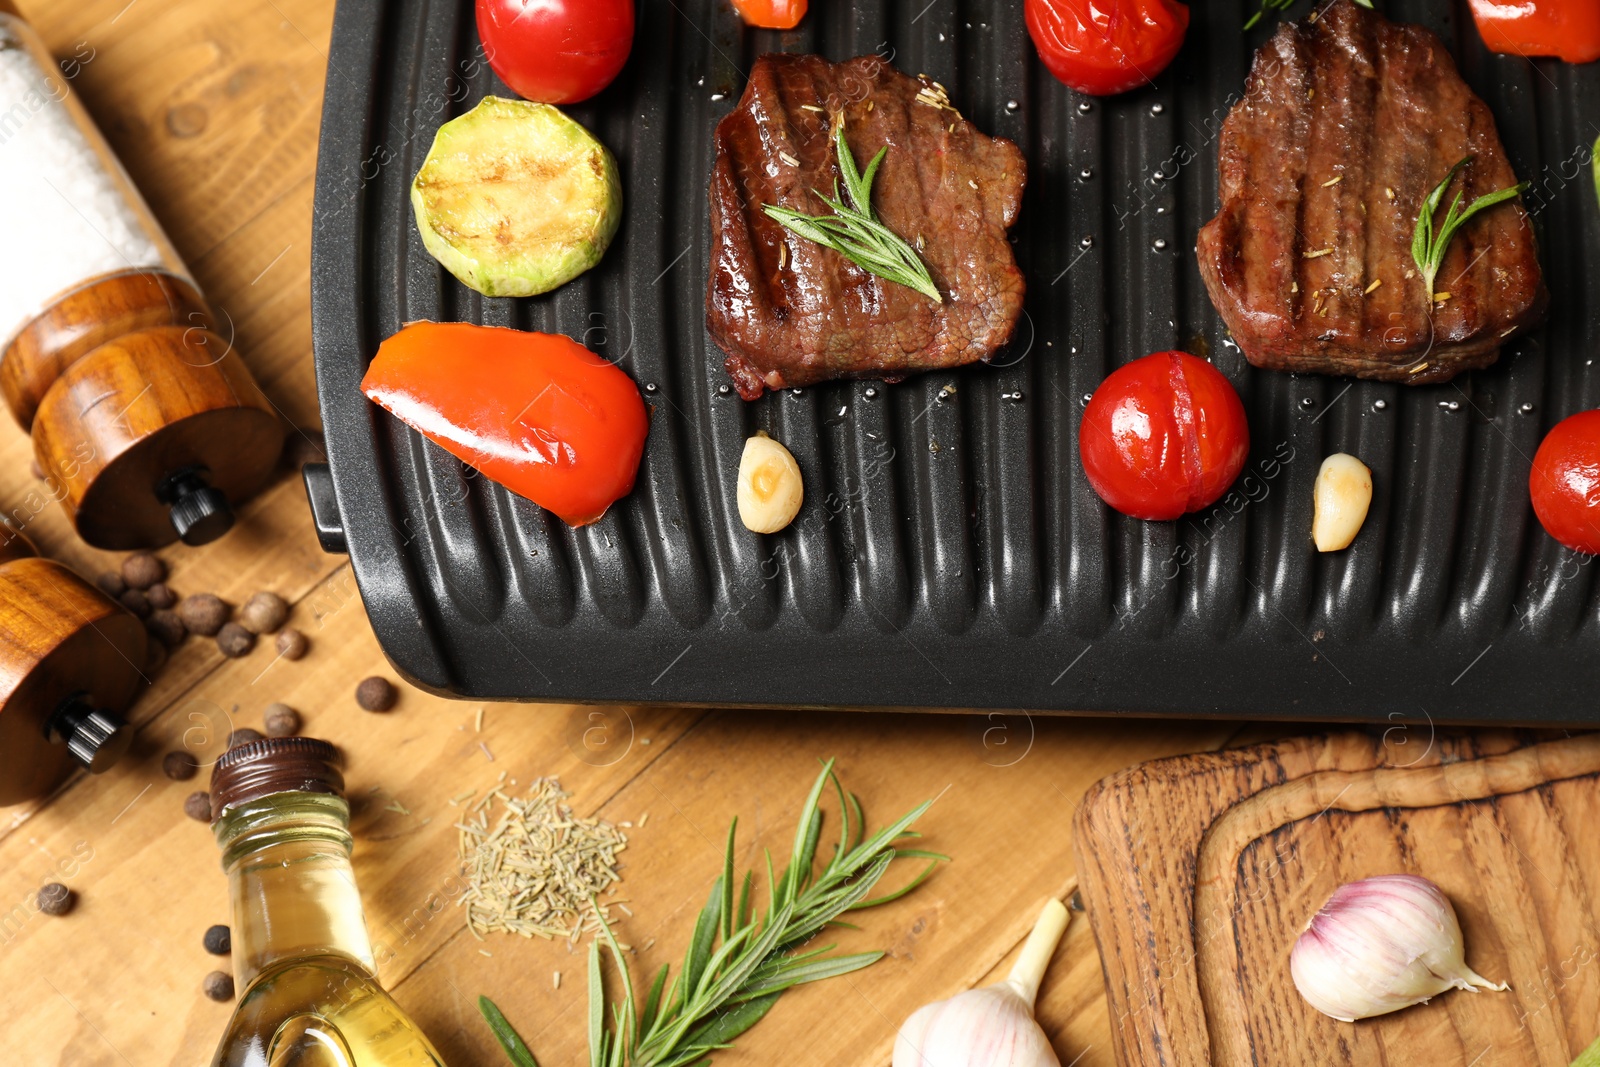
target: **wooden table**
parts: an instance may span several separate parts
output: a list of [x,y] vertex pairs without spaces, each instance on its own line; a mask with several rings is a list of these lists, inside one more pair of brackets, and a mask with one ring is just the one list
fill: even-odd
[[[230,916],[213,838],[180,805],[205,779],[172,783],[160,771],[162,754],[183,747],[214,757],[230,725],[259,725],[264,705],[281,700],[302,710],[308,733],[333,739],[346,750],[357,837],[356,865],[384,980],[454,1066],[504,1063],[474,1005],[480,992],[496,998],[548,1067],[582,1062],[583,960],[564,945],[500,936],[481,944],[463,928],[451,797],[495,782],[558,775],[578,810],[632,823],[619,934],[636,947],[640,973],[678,955],[718,866],[725,825],[737,813],[747,863],[766,845],[782,850],[818,757],[839,756],[842,774],[880,821],[937,795],[924,824],[929,845],[956,858],[912,897],[864,916],[863,930],[840,937],[842,947],[881,946],[891,955],[868,972],[794,992],[720,1064],[814,1064],[886,1064],[897,1024],[918,1004],[994,978],[1009,962],[1044,897],[1072,887],[1071,816],[1086,786],[1115,769],[1152,757],[1225,744],[1237,725],[914,716],[677,711],[502,705],[481,708],[405,690],[396,710],[380,717],[358,710],[352,692],[359,678],[389,671],[369,628],[348,565],[317,549],[299,478],[286,471],[221,543],[162,552],[179,593],[213,591],[236,603],[261,588],[285,595],[313,646],[302,662],[275,661],[268,642],[243,660],[225,660],[210,641],[193,638],[175,654],[131,713],[139,728],[131,758],[101,778],[76,777],[48,800],[0,812],[0,1044],[7,1066],[207,1063],[232,1006],[205,1000],[200,979],[221,962],[201,948],[203,929]],[[56,55],[80,57],[76,86],[210,297],[236,330],[237,344],[268,395],[296,428],[318,426],[309,327],[309,270],[313,175],[333,0],[21,0]],[[1090,1067],[1113,1064],[1101,973],[1087,922],[1077,919],[1045,984],[1040,1014],[1064,1062]],[[43,484],[31,478],[29,441],[14,427],[0,429],[0,503],[45,552],[93,576],[116,561],[77,542]],[[76,848],[79,907],[67,918],[46,918],[22,906]]]

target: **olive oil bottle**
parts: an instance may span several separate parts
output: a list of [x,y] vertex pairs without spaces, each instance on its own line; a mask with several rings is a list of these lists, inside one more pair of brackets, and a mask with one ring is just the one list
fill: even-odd
[[238,1005],[213,1060],[213,1067],[444,1067],[432,1044],[376,981],[375,965],[350,862],[349,811],[335,747],[307,737],[255,741],[230,750],[217,762],[212,779],[213,828],[230,884],[233,918],[232,945]]

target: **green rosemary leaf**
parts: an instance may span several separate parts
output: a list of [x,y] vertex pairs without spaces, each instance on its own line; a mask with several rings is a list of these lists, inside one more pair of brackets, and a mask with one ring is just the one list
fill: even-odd
[[640,1031],[642,1036],[648,1036],[653,1029],[666,987],[670,969],[669,965],[663,965],[658,972],[650,988],[645,1005],[640,1017]]
[[780,993],[799,985],[851,973],[871,965],[881,959],[886,954],[880,951],[808,961],[802,964],[783,968],[764,975],[758,973],[730,1002],[736,1003],[770,994]]
[[722,894],[720,904],[722,937],[725,942],[732,938],[738,917],[734,909],[734,855],[737,818],[731,821],[725,849],[723,873],[719,882]]
[[606,1034],[604,1025],[605,1017],[605,1000],[600,958],[600,949],[597,941],[591,941],[589,948],[588,970],[589,988],[589,1002],[588,1031],[591,1067],[605,1067],[607,1060]]
[[681,978],[684,999],[688,999],[699,982],[707,962],[711,957],[719,926],[720,906],[722,895],[720,879],[714,884],[707,904],[698,917],[685,958]]
[[754,879],[754,871],[747,871],[744,880],[740,893],[740,898],[738,908],[738,923],[746,926],[750,921],[752,903],[751,896]]
[[[1573,1061],[1570,1067],[1600,1067],[1600,1037]],[[1597,185],[1600,185],[1600,163],[1597,163]]]
[[926,858],[931,861],[919,874],[903,887],[885,895],[864,901],[854,906],[854,909],[863,909],[889,903],[904,897],[917,888],[932,875],[940,863],[949,861],[951,857],[922,850],[897,850],[897,858]]
[[1600,138],[1597,139],[1592,149],[1592,167],[1597,197],[1600,198]]
[[1458,190],[1443,220],[1436,228],[1434,218],[1439,206],[1458,173],[1475,158],[1469,154],[1453,166],[1443,179],[1424,200],[1413,237],[1412,255],[1424,282],[1424,293],[1430,312],[1435,302],[1434,284],[1453,239],[1464,224],[1480,212],[1521,195],[1530,186],[1526,182],[1479,197],[1462,210],[1461,204],[1464,193]]
[[835,128],[835,151],[844,186],[842,198],[837,181],[831,198],[814,189],[814,194],[835,213],[830,216],[814,216],[776,205],[763,205],[764,213],[799,236],[841,254],[865,271],[910,288],[941,304],[943,299],[919,253],[908,243],[878,220],[871,207],[871,188],[889,147],[883,146],[862,174],[846,141],[842,120]]
[[487,997],[479,995],[478,1002],[480,1010],[497,1040],[505,1051],[513,1067],[538,1067],[538,1063],[525,1043],[494,1002]]
[[834,764],[830,761],[824,764],[823,769],[803,804],[797,825],[795,841],[790,865],[785,871],[783,878],[788,898],[793,899],[803,889],[813,867],[821,830],[820,802]]

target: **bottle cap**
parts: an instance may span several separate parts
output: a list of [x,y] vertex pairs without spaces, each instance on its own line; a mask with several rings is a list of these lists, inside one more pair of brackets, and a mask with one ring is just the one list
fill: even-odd
[[341,759],[338,750],[328,742],[312,738],[288,737],[263,739],[234,747],[220,757],[213,769],[210,792],[213,822],[221,818],[227,809],[277,793],[308,792],[344,797],[344,779],[339,766]]

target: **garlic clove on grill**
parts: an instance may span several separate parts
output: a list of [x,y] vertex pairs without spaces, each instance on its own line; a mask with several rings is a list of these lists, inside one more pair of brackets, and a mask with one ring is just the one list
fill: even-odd
[[788,448],[759,431],[746,441],[739,467],[736,495],[738,509],[743,524],[753,532],[767,534],[779,532],[793,521],[803,502],[803,480],[799,466]]
[[1008,979],[993,986],[970,990],[919,1009],[903,1025],[896,1039],[892,1067],[1059,1067],[1060,1062],[1047,1036],[1036,1022],[1033,1011],[1041,978],[1068,924],[1070,915],[1060,901],[1049,900]]
[[1345,1022],[1381,1015],[1421,1003],[1448,990],[1508,989],[1480,976],[1466,964],[1459,921],[1449,901],[1435,883],[1414,875],[1385,875],[1341,886],[1312,918],[1291,951],[1290,973],[1300,994],[1320,1012]]
[[1321,466],[1314,485],[1313,541],[1320,552],[1340,551],[1350,545],[1363,525],[1371,505],[1373,490],[1371,471],[1358,459],[1348,454],[1338,453],[1325,458]]

